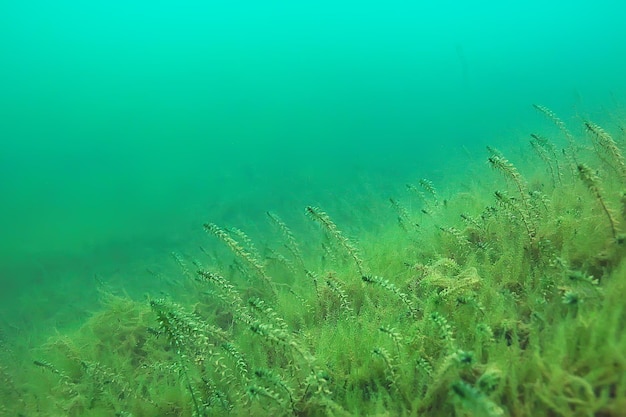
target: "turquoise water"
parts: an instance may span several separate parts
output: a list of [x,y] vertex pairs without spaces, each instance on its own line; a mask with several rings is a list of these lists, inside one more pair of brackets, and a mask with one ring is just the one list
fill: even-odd
[[[250,226],[260,221],[268,209],[281,213],[301,213],[307,203],[330,208],[376,196],[383,198],[410,179],[428,177],[439,186],[449,175],[462,172],[464,155],[482,158],[486,144],[525,144],[533,126],[544,122],[531,107],[532,102],[547,105],[566,121],[583,114],[597,117],[622,108],[626,91],[626,32],[622,29],[626,6],[615,2],[525,2],[509,6],[501,2],[305,2],[108,2],[37,1],[0,4],[0,196],[0,274],[4,317],[25,315],[24,300],[30,300],[29,314],[44,318],[68,304],[75,305],[100,281],[116,278],[131,287],[155,260],[192,242],[203,221]],[[42,301],[35,310],[31,300]]]

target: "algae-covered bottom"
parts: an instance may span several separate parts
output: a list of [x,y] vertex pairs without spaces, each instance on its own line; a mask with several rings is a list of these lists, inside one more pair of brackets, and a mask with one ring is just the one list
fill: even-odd
[[534,106],[547,121],[546,132],[531,135],[529,148],[519,156],[490,148],[485,160],[467,163],[472,182],[466,176],[444,186],[422,178],[388,201],[370,201],[366,212],[347,206],[344,213],[329,213],[316,206],[305,207],[301,223],[287,224],[278,213],[268,213],[267,220],[275,232],[255,241],[235,225],[204,224],[207,235],[201,248],[183,247],[162,263],[173,266],[166,279],[172,289],[140,300],[103,291],[102,310],[95,312],[79,329],[55,334],[35,350],[19,351],[11,339],[3,340],[0,373],[0,414],[10,416],[248,416],[253,415],[294,416],[626,416],[626,275],[624,231],[621,225],[626,221],[626,164],[623,156],[624,120],[612,120],[621,129],[611,132],[587,119],[571,130],[553,112],[542,106]]

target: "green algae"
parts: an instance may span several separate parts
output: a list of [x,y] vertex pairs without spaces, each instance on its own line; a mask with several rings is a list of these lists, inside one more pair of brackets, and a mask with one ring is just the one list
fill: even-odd
[[[200,254],[184,248],[170,260],[180,271],[168,278],[178,288],[170,294],[153,293],[145,301],[104,293],[102,307],[78,329],[54,335],[41,346],[21,353],[4,341],[0,379],[0,410],[4,415],[125,416],[293,415],[298,416],[444,416],[620,416],[626,408],[626,263],[620,224],[625,221],[621,143],[596,124],[580,123],[591,131],[576,137],[549,109],[536,105],[562,132],[552,142],[543,138],[538,152],[536,135],[519,167],[494,148],[486,157],[494,172],[483,166],[475,169],[481,176],[464,188],[448,184],[437,191],[433,182],[421,179],[388,202],[372,202],[366,211],[350,210],[351,225],[314,206],[305,208],[309,220],[291,227],[275,214],[268,214],[275,233],[256,243],[241,230],[206,223],[207,238]],[[355,231],[353,224],[367,224],[372,209],[388,216],[376,219],[380,227]]]

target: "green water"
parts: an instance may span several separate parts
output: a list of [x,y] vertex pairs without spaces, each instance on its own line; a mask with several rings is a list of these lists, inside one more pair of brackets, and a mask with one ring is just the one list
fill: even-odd
[[[386,200],[406,192],[405,185],[426,177],[450,195],[471,189],[471,184],[486,177],[486,144],[518,153],[528,147],[528,134],[545,128],[547,122],[530,104],[546,105],[582,136],[582,119],[596,120],[620,139],[626,95],[626,32],[622,29],[626,7],[614,1],[568,2],[434,2],[207,2],[34,1],[0,4],[0,327],[4,336],[36,341],[60,329],[77,327],[99,308],[99,288],[141,300],[144,294],[171,290],[172,252],[195,254],[216,244],[201,230],[204,222],[240,227],[261,245],[268,238],[267,210],[278,213],[287,223],[308,234],[302,212],[307,205],[324,207],[351,237],[384,229],[388,223],[379,216],[390,211]],[[534,173],[538,162],[525,155],[518,161]]]
[[4,281],[16,281],[12,267],[36,262],[55,252],[81,255],[114,241],[168,236],[174,229],[184,234],[201,220],[256,216],[268,207],[301,206],[303,202],[324,202],[335,193],[358,192],[364,181],[381,187],[411,177],[447,169],[445,159],[462,145],[474,151],[495,140],[501,141],[535,123],[529,103],[547,103],[563,117],[597,111],[624,96],[623,70],[626,45],[619,18],[623,10],[611,2],[587,7],[527,3],[517,7],[493,4],[412,5],[406,1],[381,4],[363,2],[292,4],[285,2],[239,2],[235,4],[80,2],[4,4],[1,11],[2,66],[1,73],[2,183],[2,260]]

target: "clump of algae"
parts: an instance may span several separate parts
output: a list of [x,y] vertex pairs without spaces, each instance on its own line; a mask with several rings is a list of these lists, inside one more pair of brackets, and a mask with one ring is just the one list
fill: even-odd
[[310,222],[293,229],[274,212],[267,215],[276,232],[261,251],[242,230],[207,223],[204,227],[217,250],[204,250],[202,257],[174,255],[185,297],[160,294],[145,301],[107,295],[103,309],[75,332],[55,335],[44,345],[29,353],[33,358],[0,366],[0,411],[7,415],[230,416],[246,415],[307,416],[395,415],[400,416],[583,416],[620,416],[626,408],[626,303],[622,302],[626,286],[625,244],[620,223],[624,221],[624,162],[619,142],[596,123],[584,122],[578,139],[550,109],[535,105],[559,130],[553,139],[533,133],[529,143],[537,154],[527,173],[494,148],[486,158],[495,172],[464,192],[438,192],[433,182],[425,179],[407,186],[407,195],[392,196],[387,225],[374,233],[362,230],[357,240],[346,231],[350,224],[338,222],[321,208],[310,206],[304,210]]

